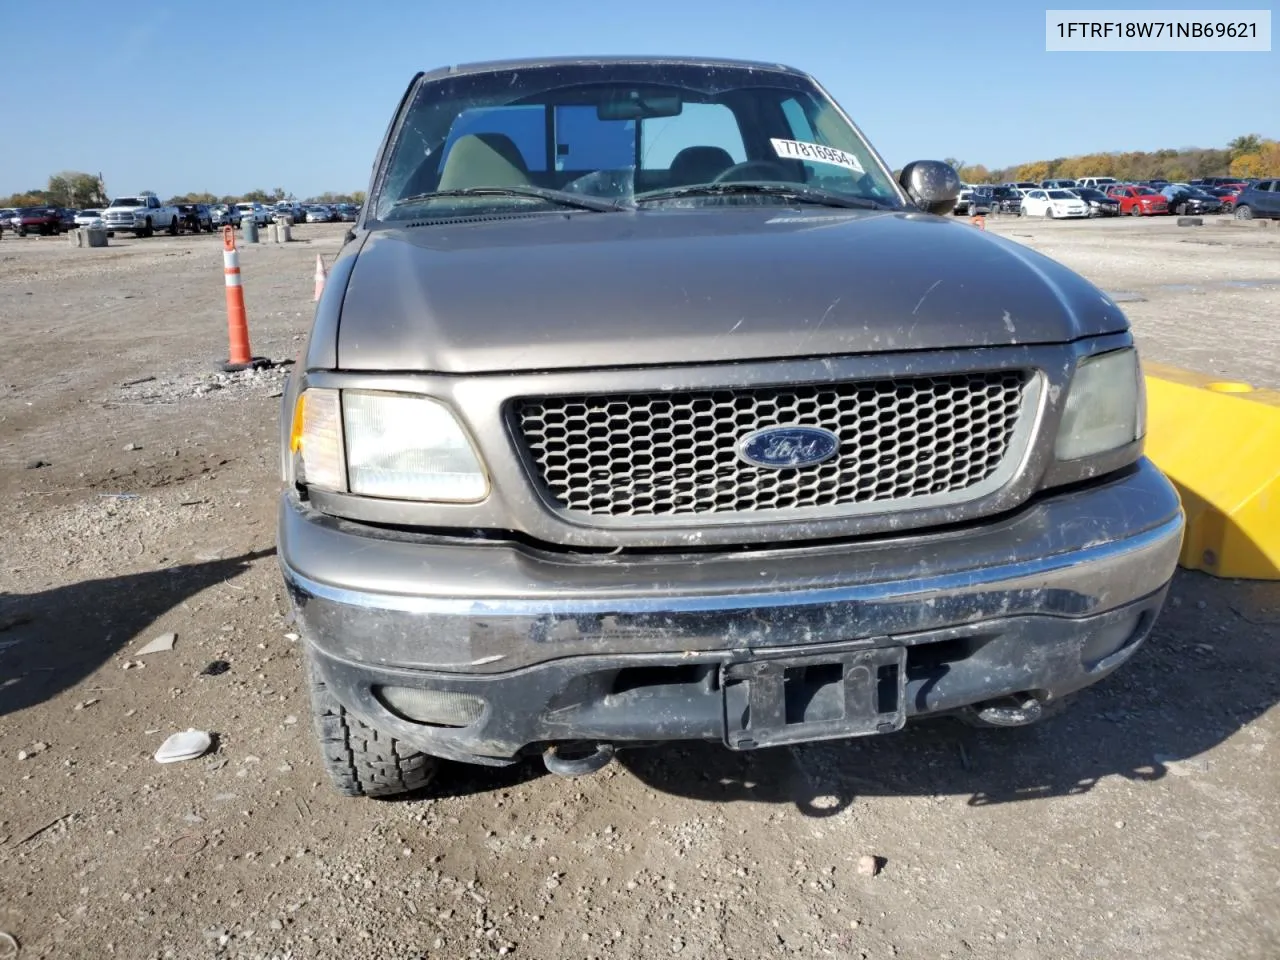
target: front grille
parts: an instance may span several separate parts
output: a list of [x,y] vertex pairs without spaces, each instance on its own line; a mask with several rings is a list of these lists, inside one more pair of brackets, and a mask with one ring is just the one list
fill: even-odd
[[[884,501],[886,509],[911,507],[913,498],[952,494],[956,500],[997,471],[1009,450],[1028,378],[1025,370],[847,382],[807,386],[520,399],[514,403],[516,430],[526,444],[536,473],[550,499],[563,510],[603,517],[661,516],[838,507]],[[738,444],[746,435],[770,426],[816,426],[833,432],[841,442],[835,457],[816,465],[784,469],[754,466],[739,457]]]

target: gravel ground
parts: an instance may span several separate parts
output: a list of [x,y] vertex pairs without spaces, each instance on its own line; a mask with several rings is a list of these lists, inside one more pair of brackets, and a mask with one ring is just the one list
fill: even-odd
[[[559,780],[532,764],[501,770],[450,766],[425,793],[400,802],[344,801],[324,781],[311,734],[298,645],[273,554],[279,393],[286,367],[233,378],[215,372],[227,346],[217,237],[118,239],[106,250],[72,250],[63,238],[0,242],[0,490],[7,503],[0,560],[0,924],[30,957],[224,958],[629,957],[1056,958],[1270,959],[1280,955],[1280,776],[1276,771],[1280,585],[1224,582],[1182,573],[1153,639],[1129,666],[1084,694],[1070,711],[1036,728],[978,733],[942,720],[883,737],[738,755],[704,744],[636,751],[590,779]],[[1280,388],[1280,228],[1178,227],[1171,220],[1069,223],[997,218],[986,226],[1057,257],[1124,300],[1147,357]],[[338,251],[340,227],[297,226],[289,246],[256,245],[241,254],[254,352],[284,363],[296,357],[310,313],[314,257]],[[216,749],[199,761],[161,766],[151,756],[166,736],[192,726],[213,733]],[[173,650],[140,656],[141,645],[168,631],[177,635]]]

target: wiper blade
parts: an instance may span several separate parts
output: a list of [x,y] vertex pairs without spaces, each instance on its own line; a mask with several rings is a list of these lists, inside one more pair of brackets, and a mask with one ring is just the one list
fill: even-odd
[[620,201],[594,197],[530,185],[526,186],[483,186],[442,190],[422,193],[403,198],[393,203],[393,208],[423,203],[442,198],[459,197],[507,196],[544,200],[566,207],[599,212],[611,212],[631,208]]
[[726,182],[691,185],[650,192],[635,198],[637,203],[642,203],[694,196],[711,196],[741,194],[773,196],[792,201],[835,207],[862,209],[893,209],[888,205],[870,198],[845,195],[821,189],[795,184],[791,185],[755,182]]

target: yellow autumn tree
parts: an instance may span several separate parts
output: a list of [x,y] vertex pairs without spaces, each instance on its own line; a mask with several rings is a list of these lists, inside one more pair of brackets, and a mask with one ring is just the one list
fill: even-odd
[[1280,142],[1271,140],[1262,140],[1257,146],[1256,150],[1237,155],[1231,163],[1229,172],[1232,176],[1247,177],[1269,177],[1280,176]]
[[1018,181],[1041,182],[1049,177],[1050,165],[1048,161],[1037,161],[1019,166],[1016,171],[1015,178]]

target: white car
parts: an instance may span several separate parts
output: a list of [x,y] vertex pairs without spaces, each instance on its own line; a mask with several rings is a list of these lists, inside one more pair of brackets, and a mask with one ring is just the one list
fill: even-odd
[[246,216],[253,216],[257,227],[266,227],[271,220],[271,212],[262,203],[256,202],[242,202],[235,204],[235,215],[237,219],[237,224]]
[[105,222],[102,217],[102,211],[98,209],[85,209],[77,212],[74,218],[74,223],[77,228],[95,229],[106,229]]
[[1085,218],[1089,216],[1089,207],[1080,197],[1066,190],[1060,189],[1034,189],[1026,191],[1020,206],[1019,215],[1041,216],[1049,218]]

